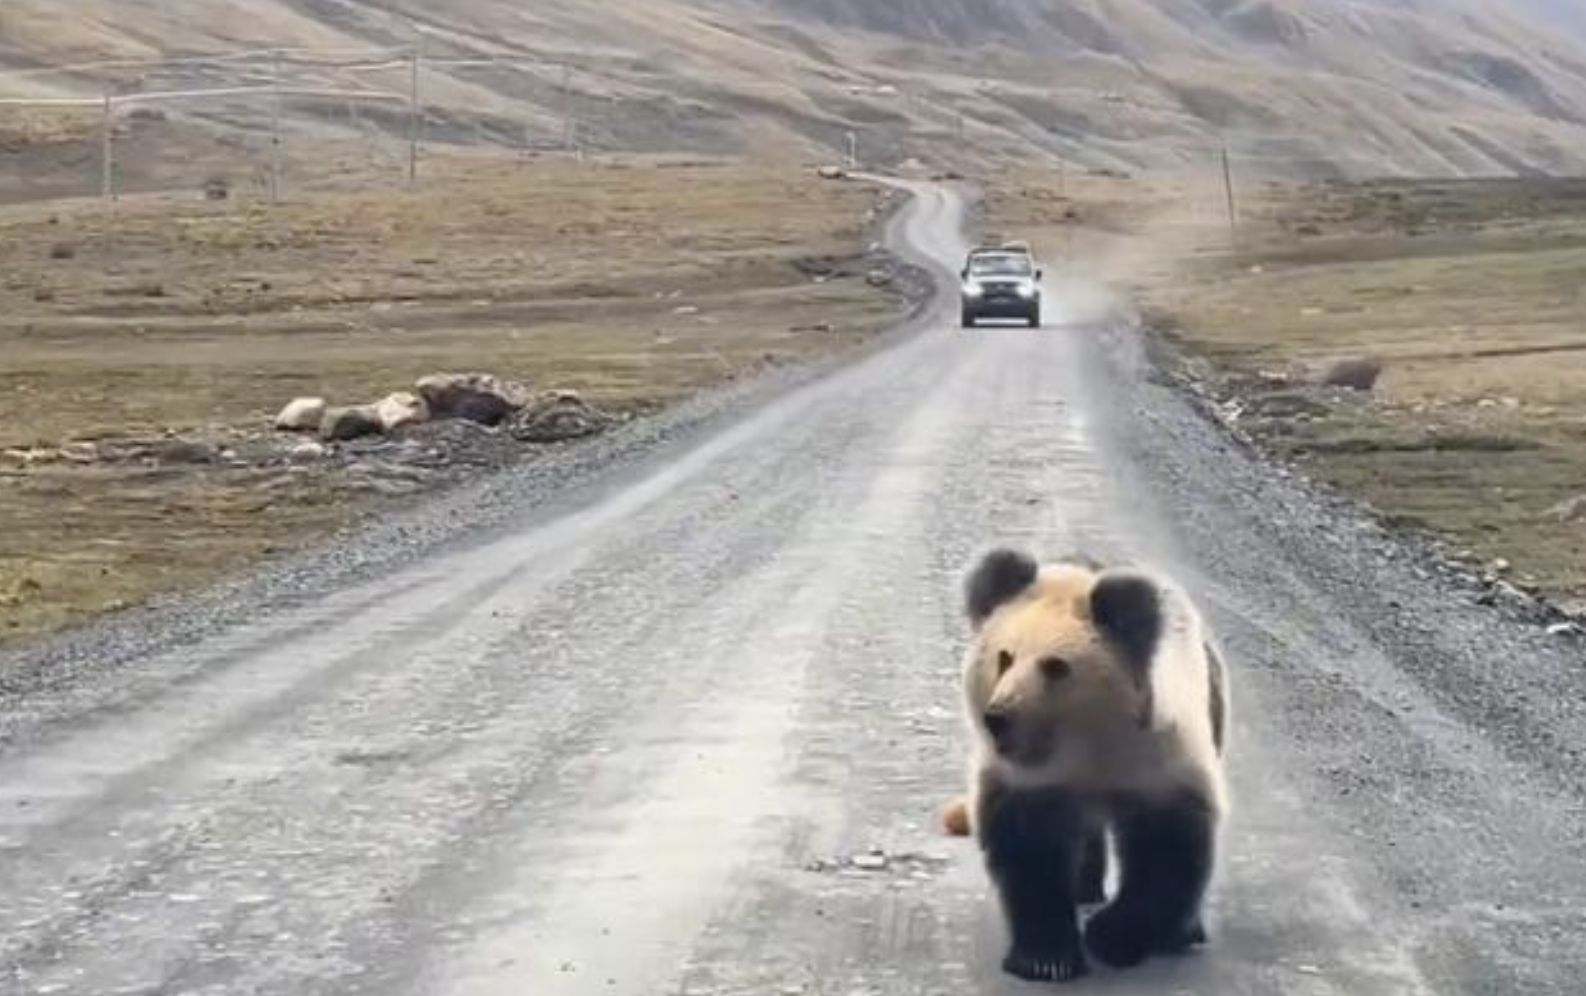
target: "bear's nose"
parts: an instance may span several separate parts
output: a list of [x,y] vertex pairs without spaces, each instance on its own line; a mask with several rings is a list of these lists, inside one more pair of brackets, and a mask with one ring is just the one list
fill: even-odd
[[1012,724],[1012,719],[1007,713],[999,710],[988,710],[984,713],[983,720],[987,730],[993,740],[1000,744],[1005,740],[1011,730]]

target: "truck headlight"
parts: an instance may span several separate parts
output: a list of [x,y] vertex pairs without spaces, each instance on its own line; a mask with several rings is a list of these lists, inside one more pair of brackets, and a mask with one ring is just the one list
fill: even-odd
[[1032,298],[1037,294],[1038,288],[1034,281],[1026,281],[1020,283],[1017,287],[1016,292],[1020,297],[1028,299]]
[[983,290],[981,286],[975,283],[969,282],[965,282],[961,290],[966,297],[977,298],[983,296]]

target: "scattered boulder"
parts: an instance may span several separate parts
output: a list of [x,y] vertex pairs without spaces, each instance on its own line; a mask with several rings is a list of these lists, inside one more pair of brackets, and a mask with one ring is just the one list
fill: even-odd
[[417,393],[428,405],[431,416],[435,418],[460,418],[486,425],[495,426],[505,421],[528,401],[527,390],[521,385],[502,381],[489,374],[469,373],[465,374],[435,374],[421,379],[416,385]]
[[69,260],[76,258],[76,251],[75,247],[69,244],[59,243],[52,246],[49,253],[50,259],[58,261]]
[[455,405],[452,414],[455,418],[472,423],[493,428],[500,425],[511,417],[517,409],[496,396],[486,395],[472,395],[463,398]]
[[153,449],[153,456],[159,463],[167,465],[191,465],[215,463],[218,455],[215,447],[203,442],[179,439],[170,439],[159,442]]
[[374,406],[330,407],[325,413],[319,428],[320,437],[328,441],[345,441],[380,434],[385,430]]
[[384,432],[388,433],[410,425],[422,424],[430,419],[429,405],[419,396],[410,392],[396,392],[377,403],[374,407],[375,412],[381,423]]
[[1313,397],[1301,390],[1278,390],[1255,396],[1248,401],[1247,409],[1250,413],[1263,417],[1280,419],[1317,418],[1326,416],[1332,410],[1324,400]]
[[205,181],[203,189],[205,198],[210,201],[223,201],[229,199],[230,187],[228,180],[222,177],[212,177]]
[[1326,386],[1337,387],[1366,392],[1373,391],[1383,372],[1383,367],[1379,362],[1366,358],[1348,358],[1331,363],[1321,373],[1320,382]]
[[296,399],[285,406],[275,419],[275,429],[283,431],[315,431],[321,427],[328,409],[328,404],[325,399],[316,397],[304,397]]
[[561,391],[548,394],[529,405],[514,419],[510,430],[514,438],[524,442],[547,443],[579,438],[600,433],[616,421],[614,417],[591,406],[575,392]]
[[100,460],[101,454],[98,446],[92,442],[72,442],[59,448],[59,456],[68,462],[80,464],[96,463]]
[[293,447],[288,454],[289,461],[296,463],[305,463],[317,461],[328,455],[329,449],[324,445],[316,441],[306,440]]
[[1546,515],[1551,518],[1563,523],[1576,522],[1586,516],[1586,494],[1578,495],[1559,503],[1547,510]]
[[848,171],[839,166],[827,165],[818,168],[817,174],[821,179],[830,180],[843,180],[848,178]]
[[58,449],[47,447],[29,447],[27,448],[13,448],[0,452],[0,458],[24,467],[28,467],[38,464],[46,464],[53,463],[61,457]]
[[874,269],[869,272],[866,277],[866,281],[870,286],[878,288],[884,288],[890,286],[893,282],[893,275],[885,269]]

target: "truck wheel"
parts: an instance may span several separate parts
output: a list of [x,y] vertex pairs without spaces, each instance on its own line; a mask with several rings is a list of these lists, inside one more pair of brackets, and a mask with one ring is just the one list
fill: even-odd
[[1041,327],[1041,311],[1039,307],[1032,309],[1027,319],[1029,327],[1033,329]]
[[964,309],[961,313],[961,327],[967,329],[974,328],[976,324],[976,316],[974,312]]

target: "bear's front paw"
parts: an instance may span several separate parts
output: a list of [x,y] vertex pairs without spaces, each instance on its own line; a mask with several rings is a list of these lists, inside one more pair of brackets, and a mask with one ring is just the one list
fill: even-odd
[[1016,947],[1004,958],[1003,971],[1027,982],[1068,982],[1085,976],[1089,971],[1083,952],[1079,950],[1066,951],[1055,949],[1038,951]]
[[1090,952],[1103,962],[1114,968],[1131,968],[1143,962],[1157,946],[1159,940],[1157,928],[1145,910],[1115,903],[1092,916],[1085,929],[1085,941]]
[[1186,926],[1176,931],[1167,932],[1158,943],[1156,950],[1163,954],[1181,954],[1209,943],[1208,934],[1201,920],[1197,918]]

